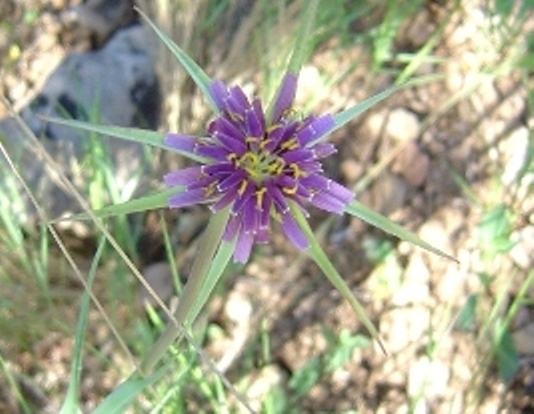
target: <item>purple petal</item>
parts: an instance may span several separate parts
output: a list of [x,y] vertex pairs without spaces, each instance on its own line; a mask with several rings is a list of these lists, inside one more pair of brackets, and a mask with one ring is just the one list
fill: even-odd
[[222,197],[213,204],[210,206],[211,212],[215,212],[219,211],[229,205],[237,196],[237,191],[233,190],[235,191],[229,191],[225,193]]
[[321,158],[325,158],[337,152],[336,148],[333,144],[324,142],[325,143],[319,143],[313,146],[312,149],[315,154],[315,157],[321,159]]
[[273,201],[275,206],[279,211],[280,213],[284,214],[289,211],[289,206],[288,206],[284,196],[279,188],[276,185],[270,184],[267,187],[267,194]]
[[247,97],[240,86],[235,86],[231,88],[230,87],[229,93],[230,91],[230,100],[234,101],[237,106],[241,108],[241,112],[249,107],[250,107],[250,103]]
[[203,176],[205,177],[198,178],[195,180],[191,180],[187,186],[187,189],[190,190],[195,189],[202,188],[207,190],[208,187],[213,186],[212,191],[210,192],[214,193],[216,189],[215,185],[217,182],[217,178],[212,176]]
[[309,247],[309,242],[307,238],[295,220],[293,216],[290,212],[286,212],[288,213],[282,215],[282,219],[281,226],[284,232],[289,239],[298,249],[303,250]]
[[334,181],[323,176],[318,174],[314,174],[301,179],[301,184],[311,189],[316,189],[320,193],[327,193],[336,198],[345,205],[351,202],[354,197],[354,193],[350,190]]
[[231,242],[235,237],[241,225],[241,223],[238,217],[230,215],[226,226],[223,234],[222,239],[227,242]]
[[227,162],[225,163],[217,163],[206,165],[201,166],[202,173],[217,176],[223,174],[225,175],[236,171],[236,169],[233,163]]
[[265,244],[269,242],[269,241],[270,236],[269,229],[258,229],[257,234],[256,232],[255,242],[258,243]]
[[192,153],[195,146],[198,140],[198,137],[187,135],[180,134],[170,132],[172,133],[167,133],[163,141],[165,145],[172,149],[175,149],[181,151]]
[[235,171],[219,183],[217,187],[220,192],[225,192],[232,188],[237,187],[246,177],[246,173],[242,170],[235,170]]
[[227,86],[223,82],[219,80],[214,80],[211,84],[209,88],[210,90],[211,96],[218,108],[222,112],[225,108],[225,101],[229,93]]
[[328,133],[334,128],[335,124],[334,118],[330,115],[325,115],[314,119],[305,127],[298,132],[297,137],[299,141],[302,146],[306,146],[311,143],[315,142]]
[[202,166],[196,166],[183,169],[166,174],[163,178],[165,184],[170,187],[177,186],[181,186],[186,184],[190,184],[191,182],[196,180],[202,176]]
[[246,263],[250,255],[255,236],[251,233],[248,233],[242,230],[238,233],[234,256],[234,262]]
[[245,111],[246,127],[246,131],[248,136],[255,137],[263,137],[264,133],[264,128],[263,130],[261,119],[263,116],[263,114],[257,114],[255,110],[251,108]]
[[209,201],[205,196],[205,191],[202,189],[196,189],[194,190],[189,190],[173,195],[169,197],[168,202],[169,207],[174,208],[180,208],[195,205]]
[[243,231],[251,233],[256,233],[259,226],[259,211],[256,207],[255,199],[252,197],[250,197],[243,207],[242,212]]
[[216,139],[227,149],[231,152],[236,154],[239,156],[245,152],[247,148],[243,140],[231,135],[225,133],[221,131],[213,131],[212,136]]
[[232,214],[237,214],[240,212],[244,205],[254,193],[255,189],[255,184],[253,184],[247,181],[245,181],[246,185],[245,189],[241,191],[241,195],[238,195],[231,210]]
[[213,159],[219,161],[227,161],[227,156],[228,158],[229,153],[227,149],[223,147],[215,145],[196,145],[194,152],[199,155]]
[[314,152],[309,149],[295,149],[297,150],[292,150],[285,153],[281,155],[282,159],[288,164],[293,163],[298,163],[313,160],[315,156]]
[[291,73],[287,73],[282,81],[276,100],[273,111],[271,123],[276,123],[282,116],[287,110],[291,109],[296,93],[298,79],[297,75]]
[[224,116],[220,116],[222,117],[217,118],[210,123],[208,127],[208,133],[213,134],[217,131],[219,131],[234,138],[239,141],[244,141],[245,138],[243,132],[230,120]]
[[347,188],[341,185],[334,181],[330,181],[329,187],[327,192],[341,201],[346,205],[350,203],[355,197],[354,192]]
[[259,228],[262,229],[267,229],[269,228],[270,220],[270,212],[272,201],[270,197],[264,195],[261,203],[260,210],[261,210],[260,215],[260,219]]
[[343,214],[346,204],[339,199],[328,193],[323,191],[324,192],[319,192],[312,195],[309,200],[313,205],[323,210],[334,213],[339,214]]

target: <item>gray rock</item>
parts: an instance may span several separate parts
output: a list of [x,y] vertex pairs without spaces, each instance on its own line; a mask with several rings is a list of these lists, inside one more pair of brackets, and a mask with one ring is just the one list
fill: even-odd
[[[88,178],[97,166],[87,159],[91,142],[90,134],[71,128],[48,122],[42,117],[75,119],[103,124],[132,127],[157,128],[160,109],[160,96],[147,29],[140,25],[134,25],[120,30],[100,49],[88,52],[70,54],[49,77],[41,90],[29,105],[21,110],[20,117],[28,129],[14,118],[8,117],[0,120],[0,138],[40,203],[51,216],[58,216],[68,211],[80,209],[72,198],[54,182],[49,166],[38,157],[34,150],[36,146],[30,135],[35,135],[48,153],[60,166],[62,172],[80,189],[85,192]],[[128,141],[96,136],[96,140],[107,153],[118,187],[122,188],[144,167],[142,146]],[[0,175],[9,174],[0,160]]]

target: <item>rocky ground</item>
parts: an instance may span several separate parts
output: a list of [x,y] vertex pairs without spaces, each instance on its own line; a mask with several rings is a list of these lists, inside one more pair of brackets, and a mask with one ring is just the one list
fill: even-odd
[[[325,165],[330,175],[355,188],[361,201],[410,229],[440,249],[456,257],[460,263],[448,261],[391,238],[353,218],[341,217],[331,220],[319,213],[312,215],[312,223],[327,230],[322,237],[324,247],[341,274],[357,294],[382,335],[388,355],[371,345],[357,349],[344,367],[325,374],[299,404],[304,412],[341,412],[356,407],[362,412],[398,413],[409,412],[534,412],[534,287],[528,287],[527,300],[520,305],[511,322],[511,337],[517,353],[518,368],[505,385],[494,361],[495,323],[488,314],[505,315],[531,270],[534,253],[533,199],[529,194],[529,181],[517,178],[531,148],[532,115],[529,111],[524,75],[507,66],[516,50],[511,46],[499,47],[492,21],[478,0],[464,1],[459,11],[451,15],[452,2],[429,2],[399,29],[394,47],[396,52],[418,52],[436,32],[442,31],[433,49],[433,58],[417,68],[417,75],[444,74],[440,80],[402,90],[333,135],[340,152]],[[278,234],[271,244],[258,250],[251,263],[227,278],[225,295],[212,304],[209,315],[221,327],[225,337],[205,346],[231,381],[241,379],[240,355],[258,351],[256,327],[263,323],[271,339],[272,360],[250,373],[251,391],[267,383],[285,384],[289,376],[330,349],[324,331],[366,333],[348,306],[309,260],[295,256],[295,250]],[[69,52],[101,48],[111,34],[96,23],[75,30],[66,23],[65,2],[3,2],[0,15],[22,21],[24,11],[41,10],[33,25],[16,25],[16,32],[1,32],[0,42],[3,64],[0,91],[15,111],[24,109],[38,94],[47,75]],[[391,85],[392,78],[384,71],[369,79],[370,57],[364,46],[354,46],[339,53],[335,38],[322,45],[302,72],[300,104],[317,99],[317,110],[337,111]],[[59,380],[68,370],[68,339],[56,334],[41,338],[30,351],[17,354],[0,336],[0,352],[8,348],[15,368],[30,377],[35,399],[55,399],[48,390],[62,388]],[[159,230],[148,217],[140,250],[144,273],[165,297],[169,270],[158,248],[151,250]],[[179,221],[178,252],[194,245],[195,236],[205,221],[206,211],[194,209],[186,212],[169,214],[169,223]],[[484,238],[484,225],[502,213],[505,205],[513,214],[510,232],[514,247],[503,255],[493,248],[500,234]],[[115,378],[111,376],[95,384],[87,379],[85,398],[96,399],[114,385]],[[334,74],[360,60],[333,88],[327,87],[321,74]],[[169,127],[169,113],[176,108],[164,92],[162,124]],[[350,30],[358,33],[380,15],[359,19]],[[475,317],[466,322],[459,311],[476,302]],[[179,254],[179,262],[186,266],[189,254]],[[115,20],[114,29],[124,26],[122,18]],[[391,61],[391,69],[399,68],[402,62]],[[0,117],[9,116],[5,107]],[[534,28],[532,20],[524,30]],[[491,320],[490,330],[483,325]]]

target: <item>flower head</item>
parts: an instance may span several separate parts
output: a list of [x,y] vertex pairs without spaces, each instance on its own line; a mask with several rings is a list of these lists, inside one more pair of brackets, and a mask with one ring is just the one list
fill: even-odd
[[278,222],[286,235],[297,248],[302,249],[308,248],[309,242],[293,217],[288,202],[292,199],[302,210],[307,202],[326,211],[341,214],[354,197],[350,190],[324,176],[320,160],[336,152],[334,146],[323,139],[336,126],[332,115],[299,117],[291,110],[296,91],[297,79],[296,75],[288,74],[283,81],[271,114],[267,116],[259,99],[249,100],[240,87],[228,87],[220,81],[213,81],[210,86],[211,97],[220,113],[208,126],[208,137],[195,137],[168,132],[164,140],[167,146],[189,154],[203,161],[203,165],[191,167],[169,173],[164,178],[166,185],[183,187],[183,191],[171,196],[168,201],[170,207],[177,208],[203,203],[207,203],[214,212],[230,206],[230,216],[223,237],[228,242],[237,237],[234,261],[247,262],[253,244],[268,242],[271,219]]

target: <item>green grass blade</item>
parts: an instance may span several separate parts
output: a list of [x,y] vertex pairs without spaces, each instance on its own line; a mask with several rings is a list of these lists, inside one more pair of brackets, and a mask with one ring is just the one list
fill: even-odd
[[126,409],[140,394],[146,387],[153,384],[163,377],[169,366],[163,366],[151,376],[146,378],[141,378],[133,376],[128,379],[120,385],[110,394],[105,398],[102,402],[93,412],[93,414],[122,414]]
[[[109,206],[93,211],[94,216],[100,218],[104,218],[112,216],[128,214],[161,208],[168,206],[168,198],[172,195],[176,194],[181,191],[178,187],[167,189],[155,194]],[[92,218],[86,212],[68,217],[61,218],[53,221],[54,222],[68,220],[87,220]]]
[[198,162],[205,163],[209,161],[207,158],[190,153],[175,149],[164,144],[164,140],[165,134],[160,132],[135,128],[122,127],[116,126],[102,125],[80,121],[55,118],[44,118],[46,121],[86,131],[110,136],[129,141],[160,148],[178,153],[187,158]]
[[384,346],[374,325],[367,316],[365,310],[353,294],[348,286],[339,274],[319,244],[305,217],[299,207],[292,203],[291,210],[294,215],[297,222],[307,237],[310,243],[310,247],[308,253],[315,262],[320,268],[332,284],[338,291],[349,303],[355,313],[369,332],[374,340],[379,344],[386,355],[387,353]]
[[443,252],[427,243],[411,232],[407,230],[385,217],[362,204],[357,201],[353,201],[350,205],[345,208],[345,212],[358,218],[380,229],[401,239],[409,242],[440,256],[458,262],[455,258]]
[[61,414],[66,414],[81,413],[78,403],[78,399],[80,380],[82,368],[82,354],[87,323],[91,297],[90,293],[96,274],[97,267],[104,250],[106,239],[102,238],[94,257],[89,271],[84,293],[82,299],[76,332],[75,341],[75,345],[70,373],[69,383],[66,397],[59,412]]
[[192,59],[177,45],[151,21],[147,15],[136,7],[137,11],[149,25],[160,39],[164,42],[167,47],[181,64],[191,77],[203,93],[208,100],[211,106],[215,112],[219,112],[216,104],[211,95],[209,87],[212,81],[200,66]]

